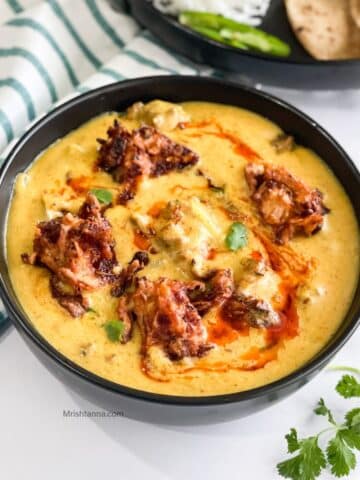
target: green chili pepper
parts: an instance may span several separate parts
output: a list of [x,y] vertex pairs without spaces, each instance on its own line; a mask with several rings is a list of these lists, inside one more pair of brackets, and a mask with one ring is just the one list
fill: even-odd
[[235,47],[247,50],[248,48],[246,44],[239,41],[235,39],[230,39],[228,40],[222,36],[221,32],[208,28],[204,27],[195,26],[191,29],[211,39],[227,45],[235,46]]
[[286,44],[276,37],[271,36],[261,31],[251,32],[235,32],[228,29],[221,29],[220,34],[223,38],[233,42],[240,42],[244,44],[253,49],[258,50],[265,53],[269,53],[280,56],[286,56],[290,53],[288,45]]
[[220,33],[215,30],[204,27],[195,26],[191,28],[197,32],[214,40],[219,42],[224,43],[224,40]]
[[261,30],[235,21],[220,15],[210,13],[193,11],[183,11],[179,17],[179,22],[184,25],[202,34],[222,43],[231,45],[238,48],[245,49],[250,48],[265,53],[281,56],[288,56],[290,53],[290,47],[280,39]]

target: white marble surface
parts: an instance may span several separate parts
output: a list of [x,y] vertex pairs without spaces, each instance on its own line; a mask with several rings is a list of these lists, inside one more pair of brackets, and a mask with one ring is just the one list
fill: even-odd
[[[45,480],[83,479],[93,480],[109,476],[130,480],[200,479],[239,478],[249,480],[277,480],[275,464],[284,458],[285,448],[284,434],[293,426],[299,427],[301,434],[307,435],[317,431],[323,421],[310,413],[321,395],[327,399],[339,416],[343,414],[345,401],[334,395],[334,386],[340,374],[327,371],[321,374],[296,394],[265,411],[247,418],[225,424],[190,428],[155,426],[129,420],[124,418],[112,419],[63,418],[63,409],[97,410],[58,382],[31,354],[15,330],[11,329],[0,341],[0,477],[6,480],[32,479]],[[294,104],[314,118],[334,135],[360,167],[360,91],[314,93],[271,89],[273,93]],[[334,363],[359,366],[360,330],[338,355]],[[360,467],[350,478],[356,480],[360,475]],[[325,473],[321,478],[325,480],[332,478]],[[356,402],[347,401],[348,406],[355,406]]]

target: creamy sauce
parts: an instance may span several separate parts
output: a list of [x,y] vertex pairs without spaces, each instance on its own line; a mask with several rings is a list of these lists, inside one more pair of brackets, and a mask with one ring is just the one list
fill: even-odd
[[[61,209],[77,212],[89,188],[107,188],[115,194],[121,189],[107,173],[93,171],[97,153],[96,138],[105,138],[107,129],[118,115],[113,112],[94,119],[57,142],[40,155],[29,170],[18,176],[10,212],[7,236],[8,259],[11,277],[16,292],[33,325],[56,349],[81,366],[103,377],[118,383],[147,391],[180,395],[210,395],[246,390],[269,383],[290,373],[305,363],[321,350],[338,328],[350,304],[359,275],[359,239],[357,223],[349,200],[334,175],[314,152],[299,146],[295,150],[278,154],[270,142],[281,132],[278,127],[264,118],[243,109],[207,103],[191,102],[182,105],[192,120],[185,127],[165,133],[178,142],[187,145],[200,155],[200,163],[190,169],[141,182],[135,198],[126,207],[118,205],[105,211],[116,238],[116,252],[119,263],[125,266],[139,248],[151,251],[151,242],[134,225],[132,218],[156,217],[161,206],[174,199],[191,206],[193,222],[199,221],[212,235],[214,246],[201,268],[233,268],[236,282],[242,281],[244,274],[243,260],[249,256],[268,255],[275,271],[270,282],[256,285],[256,293],[274,302],[277,298],[272,289],[278,290],[279,309],[285,320],[280,329],[273,328],[265,333],[257,329],[235,325],[220,316],[205,318],[211,340],[218,346],[202,359],[171,362],[156,350],[152,353],[155,367],[151,375],[145,375],[141,368],[141,337],[136,327],[132,341],[125,345],[109,342],[102,326],[106,321],[116,318],[117,299],[110,297],[108,287],[87,295],[94,310],[77,319],[72,318],[51,296],[49,289],[49,272],[44,268],[25,265],[21,260],[21,253],[31,252],[35,226],[39,221],[46,220]],[[276,165],[282,165],[310,186],[319,188],[324,194],[324,202],[331,211],[326,217],[322,231],[310,238],[298,237],[290,241],[290,247],[272,248],[248,198],[248,191],[243,172],[246,161],[260,159]],[[150,255],[150,264],[140,273],[153,280],[161,276],[186,280],[194,277],[184,257],[173,257],[166,251]],[[226,250],[223,240],[232,221],[226,213],[229,202],[239,210],[250,231],[248,245],[235,254]],[[224,194],[208,190],[205,177],[198,174],[199,168],[217,186],[225,186]],[[206,213],[194,198],[202,200],[213,212],[214,223],[208,224]],[[140,121],[123,118],[119,119],[129,128],[136,128]],[[194,222],[189,231],[199,232]],[[290,274],[285,265],[289,260],[291,264]]]

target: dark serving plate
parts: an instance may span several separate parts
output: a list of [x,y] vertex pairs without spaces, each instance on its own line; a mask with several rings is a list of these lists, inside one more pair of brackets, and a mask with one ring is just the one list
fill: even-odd
[[[279,37],[291,46],[292,52],[288,58],[281,58],[259,53],[244,51],[228,46],[223,45],[205,37],[179,24],[175,18],[163,14],[153,7],[149,0],[126,0],[129,10],[138,22],[160,38],[166,46],[198,63],[206,64],[219,69],[240,74],[244,77],[248,77],[249,81],[290,88],[313,89],[347,89],[360,87],[360,60],[319,61],[312,58],[303,48],[294,35],[288,22],[283,0],[273,0],[260,28]],[[122,0],[111,0],[116,4]]]
[[293,373],[268,385],[245,392],[205,397],[184,397],[155,394],[132,389],[106,380],[78,366],[54,349],[33,327],[17,298],[10,280],[6,258],[6,232],[7,212],[10,202],[15,178],[17,174],[27,168],[37,155],[55,141],[93,117],[107,111],[122,111],[137,100],[147,101],[158,98],[175,102],[193,100],[213,101],[243,107],[270,119],[296,138],[299,143],[312,149],[325,160],[343,185],[353,202],[357,217],[360,222],[360,205],[357,200],[360,187],[360,175],[347,155],[331,136],[312,120],[291,106],[274,97],[256,90],[220,80],[200,77],[161,76],[132,80],[106,86],[70,100],[37,122],[19,141],[7,158],[0,174],[0,227],[2,234],[0,242],[0,293],[12,321],[30,348],[49,370],[73,389],[93,402],[107,409],[121,411],[128,417],[162,423],[194,424],[224,421],[253,413],[295,392],[323,368],[352,335],[359,324],[360,306],[360,285],[358,285],[354,299],[341,326],[334,336],[316,357]]

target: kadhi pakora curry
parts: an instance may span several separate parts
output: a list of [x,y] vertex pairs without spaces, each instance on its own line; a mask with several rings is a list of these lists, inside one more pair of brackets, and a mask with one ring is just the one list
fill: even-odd
[[338,329],[349,307],[359,277],[359,242],[358,227],[351,203],[336,177],[314,152],[302,146],[267,119],[241,108],[204,102],[170,103],[156,100],[146,104],[137,102],[124,113],[109,112],[93,119],[50,146],[16,180],[7,228],[7,253],[11,279],[18,297],[33,325],[50,344],[78,365],[108,380],[144,391],[187,396],[215,395],[252,389],[282,378],[306,363],[324,347]]

